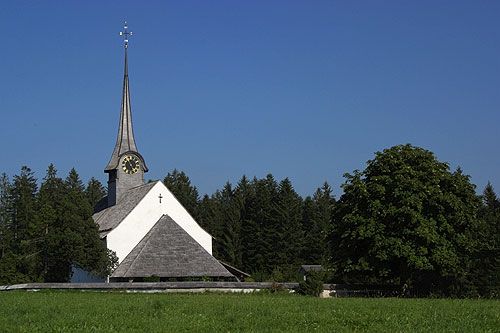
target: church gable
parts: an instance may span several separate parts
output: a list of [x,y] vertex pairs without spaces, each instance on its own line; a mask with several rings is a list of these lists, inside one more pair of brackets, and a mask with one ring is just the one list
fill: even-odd
[[216,277],[231,278],[234,276],[228,271],[182,228],[168,215],[163,215],[145,236],[126,257],[115,271],[111,277],[113,279],[127,278],[128,279],[156,276],[162,278],[209,277]]
[[162,214],[169,216],[205,249],[208,253],[212,254],[212,236],[201,227],[194,219],[168,188],[161,182],[153,189],[155,193],[153,197],[155,201],[161,201]]
[[116,205],[109,207],[94,214],[93,217],[94,221],[98,224],[101,237],[105,236],[122,222],[147,194],[156,183],[153,182],[130,189]]
[[210,254],[212,253],[212,237],[206,231],[201,228],[174,196],[164,185],[162,182],[158,181],[128,190],[117,204],[108,208],[101,212],[94,214],[94,219],[99,225],[100,232],[102,237],[106,236],[106,242],[109,249],[115,251],[120,263],[127,256],[137,244],[150,230],[162,215],[168,215]]

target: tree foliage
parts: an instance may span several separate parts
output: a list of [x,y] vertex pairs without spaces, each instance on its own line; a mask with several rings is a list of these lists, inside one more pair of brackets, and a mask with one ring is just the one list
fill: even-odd
[[500,201],[495,192],[492,185],[488,183],[483,192],[482,198],[482,205],[479,211],[481,226],[477,234],[478,240],[478,247],[472,260],[472,265],[470,281],[471,285],[475,286],[478,295],[489,297],[500,297]]
[[450,172],[447,164],[438,161],[430,151],[408,145],[400,145],[376,153],[375,159],[368,161],[365,171],[345,175],[346,181],[343,185],[344,193],[340,199],[332,233],[333,263],[338,278],[348,282],[377,283],[403,285],[413,292],[427,293],[444,291],[452,294],[461,288],[466,280],[470,263],[468,259],[475,250],[477,242],[474,236],[478,226],[476,213],[480,203],[475,193],[475,187],[461,171]]
[[85,195],[87,200],[92,208],[96,207],[97,204],[106,196],[107,192],[102,183],[93,177],[92,177],[87,184],[87,186],[85,190]]
[[330,257],[328,239],[332,225],[332,218],[335,206],[335,202],[330,185],[325,182],[322,187],[317,189],[312,198],[308,197],[304,200],[303,217],[303,221],[305,233],[304,245],[303,252],[304,250],[303,258],[309,264],[320,264],[327,265]]
[[24,166],[19,175],[14,176],[12,185],[5,176],[0,183],[0,216],[2,220],[0,227],[3,248],[0,260],[0,283],[11,283],[45,281],[58,282],[68,281],[71,276],[71,265],[76,264],[88,270],[103,276],[107,274],[112,263],[106,247],[99,237],[97,226],[92,219],[92,207],[76,170],[72,169],[65,180],[58,177],[56,169],[51,163],[38,191],[37,181],[30,169]]
[[276,281],[295,278],[295,274],[302,261],[302,247],[304,235],[302,224],[302,199],[294,190],[290,180],[285,179],[278,183],[271,174],[261,179],[255,178],[251,180],[243,176],[234,189],[230,183],[225,184],[222,190],[218,190],[211,196],[204,196],[200,203],[200,224],[210,232],[215,239],[214,254],[219,259],[253,274],[257,280],[272,279]]
[[[368,161],[365,170],[346,174],[341,197],[336,202],[329,184],[325,183],[312,194],[304,199],[296,192],[289,178],[278,180],[271,174],[261,178],[244,176],[234,185],[227,183],[213,194],[199,198],[198,191],[184,172],[175,169],[164,178],[164,183],[200,225],[214,237],[213,254],[218,259],[252,274],[254,280],[293,281],[301,264],[320,264],[327,267],[335,283],[383,284],[400,287],[414,295],[438,294],[498,297],[500,281],[500,202],[491,184],[487,185],[481,197],[477,195],[469,177],[459,169],[451,171],[446,163],[438,161],[431,151],[409,145],[399,145],[377,153],[373,160]],[[99,238],[97,227],[91,218],[92,208],[105,197],[105,188],[94,177],[84,186],[75,169],[70,171],[66,179],[60,179],[54,166],[50,165],[39,187],[32,171],[27,166],[11,179],[5,174],[0,177],[0,284],[36,281],[67,281],[70,277],[70,265],[74,263],[97,274],[106,275],[116,263],[116,256],[109,252]]]

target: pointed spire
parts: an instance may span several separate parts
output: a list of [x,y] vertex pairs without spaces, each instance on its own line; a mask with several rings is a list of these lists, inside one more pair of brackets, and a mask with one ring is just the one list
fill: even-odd
[[[116,144],[110,160],[105,169],[106,172],[116,169],[121,155],[127,152],[134,152],[138,154],[133,132],[131,108],[129,84],[128,71],[128,37],[133,33],[128,31],[127,23],[125,21],[124,31],[119,33],[124,39],[124,73],[122,97],[120,119]],[[144,164],[144,171],[148,171]]]

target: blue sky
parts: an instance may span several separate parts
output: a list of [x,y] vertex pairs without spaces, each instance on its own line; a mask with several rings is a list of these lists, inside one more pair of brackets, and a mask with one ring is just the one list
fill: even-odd
[[257,1],[1,1],[0,6],[1,55],[0,70],[0,137],[2,144],[0,171],[12,175],[18,173],[22,165],[29,165],[41,179],[49,163],[54,163],[63,177],[74,166],[85,181],[93,175],[105,183],[104,169],[114,146],[118,122],[123,69],[123,48],[118,34],[125,18],[134,34],[130,41],[129,68],[135,136],[139,149],[149,165],[148,179],[158,179],[174,168],[185,170],[202,194],[211,193],[228,181],[236,183],[242,175],[262,177],[271,172],[278,180],[289,176],[300,195],[310,194],[326,180],[333,186],[338,197],[344,173],[363,168],[374,152],[399,144],[410,143],[430,150],[453,168],[461,166],[481,192],[488,180],[500,192],[500,1]]

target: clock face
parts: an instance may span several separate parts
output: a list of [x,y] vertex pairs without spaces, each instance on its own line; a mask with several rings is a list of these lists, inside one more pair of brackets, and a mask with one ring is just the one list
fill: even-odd
[[123,158],[122,167],[125,173],[129,174],[133,174],[139,171],[140,167],[140,162],[138,158],[136,156],[132,155],[127,155],[124,159]]

